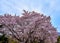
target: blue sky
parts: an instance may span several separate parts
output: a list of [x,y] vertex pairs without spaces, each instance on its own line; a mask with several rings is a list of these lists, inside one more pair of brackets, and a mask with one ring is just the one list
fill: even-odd
[[60,32],[60,19],[59,21],[60,17],[60,0],[0,0],[0,15],[2,15],[6,13],[8,13],[13,15],[17,14],[15,15],[22,15],[20,14],[24,11],[21,11],[24,9],[30,11],[34,11],[39,12],[45,14],[43,15],[51,16],[51,21],[53,26],[56,27],[58,32]]

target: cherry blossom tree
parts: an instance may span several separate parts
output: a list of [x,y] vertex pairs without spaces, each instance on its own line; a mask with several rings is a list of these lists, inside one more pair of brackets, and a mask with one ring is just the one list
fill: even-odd
[[38,13],[34,11],[30,12],[23,10],[25,12],[21,14],[23,15],[21,16],[12,16],[8,14],[8,15],[5,14],[4,16],[0,16],[0,26],[2,26],[0,29],[0,31],[4,32],[7,36],[8,35],[12,36],[12,37],[17,39],[20,43],[22,42],[23,43],[56,43],[57,41],[58,34],[57,33],[56,28],[53,27],[50,21],[51,20],[50,16],[46,16],[42,14]]

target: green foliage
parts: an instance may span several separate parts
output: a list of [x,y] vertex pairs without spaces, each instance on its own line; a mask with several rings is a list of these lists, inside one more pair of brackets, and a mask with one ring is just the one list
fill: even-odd
[[18,41],[14,39],[9,37],[5,37],[5,35],[4,33],[1,37],[0,35],[0,43],[18,43]]
[[6,35],[4,33],[1,37],[0,35],[0,42],[3,43],[8,43],[8,38],[4,36]]
[[57,43],[60,43],[60,36],[58,36]]
[[15,39],[9,37],[9,43],[17,43],[19,42]]

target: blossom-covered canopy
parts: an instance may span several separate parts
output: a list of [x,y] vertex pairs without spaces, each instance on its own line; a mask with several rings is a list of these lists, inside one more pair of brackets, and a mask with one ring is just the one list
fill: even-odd
[[24,10],[24,13],[22,13],[22,16],[12,16],[8,14],[9,15],[5,14],[4,16],[0,16],[0,23],[1,29],[0,27],[0,32],[2,32],[7,35],[9,35],[15,38],[19,41],[25,43],[30,43],[34,41],[34,40],[37,41],[37,43],[39,43],[39,42],[42,43],[56,43],[57,41],[57,35],[58,37],[56,29],[53,27],[50,21],[51,20],[50,16],[46,16],[42,14],[35,12],[34,11],[30,12]]

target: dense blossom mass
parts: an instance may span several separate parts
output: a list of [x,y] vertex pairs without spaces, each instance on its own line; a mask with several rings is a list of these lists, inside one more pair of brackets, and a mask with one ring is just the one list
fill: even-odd
[[34,40],[36,43],[56,43],[57,41],[57,35],[58,37],[56,29],[53,27],[50,21],[51,20],[50,16],[45,16],[42,14],[35,12],[34,11],[30,12],[24,10],[24,13],[22,13],[22,16],[12,16],[8,14],[3,15],[5,16],[0,16],[0,25],[1,29],[0,27],[0,32],[4,33],[4,34],[12,36],[12,37],[17,39],[19,42],[26,43],[33,43]]

